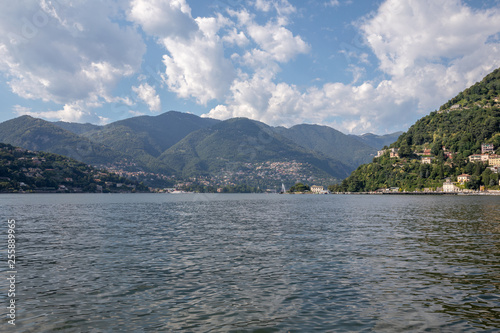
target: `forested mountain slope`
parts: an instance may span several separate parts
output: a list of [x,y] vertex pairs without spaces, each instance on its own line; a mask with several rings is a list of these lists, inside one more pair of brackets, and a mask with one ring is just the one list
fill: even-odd
[[[498,174],[492,166],[500,147],[500,69],[496,69],[482,80],[459,94],[446,103],[438,110],[419,120],[405,133],[382,155],[369,164],[362,165],[338,186],[333,186],[332,189],[338,191],[372,191],[381,188],[395,187],[408,191],[425,188],[439,188],[447,178],[457,183],[459,175],[465,174],[470,176],[470,180],[461,184],[464,188],[477,189],[481,186],[492,189],[498,188]],[[482,151],[482,145],[487,145],[488,152]]]

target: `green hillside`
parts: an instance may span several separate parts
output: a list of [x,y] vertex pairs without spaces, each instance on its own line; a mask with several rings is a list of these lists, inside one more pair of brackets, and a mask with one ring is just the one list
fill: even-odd
[[353,136],[346,135],[330,127],[324,126],[303,124],[294,126],[288,129],[282,127],[274,128],[278,133],[286,137],[302,147],[319,152],[331,158],[339,160],[350,167],[352,171],[361,164],[371,161],[377,150],[357,138]]
[[134,192],[138,191],[147,192],[147,188],[143,185],[102,170],[98,170],[85,164],[60,155],[42,152],[35,152],[5,144],[0,143],[0,192],[60,192],[64,193],[73,192]]
[[457,185],[475,190],[481,187],[496,189],[498,185],[498,173],[491,169],[486,161],[471,161],[471,154],[481,154],[482,144],[492,144],[498,154],[500,146],[500,68],[487,76],[480,82],[465,90],[446,103],[438,110],[419,120],[403,134],[389,147],[397,149],[398,156],[391,158],[389,151],[369,164],[362,165],[338,186],[331,187],[336,191],[372,191],[382,188],[400,188],[400,190],[412,191],[427,188],[439,188],[447,177],[453,182],[457,182],[459,174],[467,174],[471,176],[470,181]]
[[139,161],[149,169],[157,173],[172,174],[174,171],[157,158],[167,149],[179,141],[193,131],[212,125],[219,121],[179,112],[171,111],[157,116],[143,116],[131,118],[115,122],[100,128],[85,133],[82,135],[95,142],[103,144],[115,150],[130,156]]
[[172,111],[170,111],[157,116],[140,116],[118,121],[92,131],[86,132],[84,136],[122,152],[133,152],[139,149],[152,156],[157,157],[166,150],[192,132],[196,130],[210,126],[218,122],[217,120],[206,118],[202,118],[191,114]]
[[4,122],[0,124],[0,142],[7,143],[16,146],[35,151],[44,151],[65,156],[90,164],[96,165],[116,162],[125,158],[125,155],[101,144],[99,144],[68,131],[47,121],[29,116],[23,116]]
[[163,153],[159,158],[172,168],[181,172],[184,176],[213,173],[236,163],[254,163],[272,161],[297,161],[309,164],[315,173],[328,177],[344,178],[348,173],[349,167],[338,161],[311,151],[299,146],[290,140],[275,132],[273,128],[262,123],[244,118],[233,118],[219,123],[209,128],[202,129],[192,133]]
[[[158,184],[153,178],[161,178],[165,184],[171,184],[176,179],[201,176],[205,182],[240,184],[266,187],[270,184],[280,186],[282,182],[293,185],[296,181],[315,182],[326,185],[344,178],[361,163],[374,156],[375,150],[357,137],[346,135],[326,126],[308,125],[298,125],[288,129],[280,127],[276,128],[244,118],[231,119],[223,122],[185,113],[171,111],[155,116],[141,116],[118,121],[105,126],[60,122],[53,123],[27,116],[16,118],[0,124],[0,141],[24,148],[61,154],[99,167],[104,166],[132,177],[145,177],[144,182]],[[152,178],[144,174],[156,173]]]

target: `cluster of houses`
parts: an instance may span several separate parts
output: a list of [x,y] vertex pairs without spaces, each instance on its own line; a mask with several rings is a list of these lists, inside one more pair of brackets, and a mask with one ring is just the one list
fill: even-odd
[[[470,162],[480,162],[488,164],[491,171],[497,173],[499,172],[500,164],[500,155],[495,154],[495,148],[493,144],[481,144],[481,154],[474,154],[469,156],[468,158]],[[443,192],[463,192],[463,185],[471,180],[471,175],[465,174],[457,176],[457,182],[453,182],[448,177],[443,185]],[[415,154],[420,156],[420,160],[422,164],[431,164],[434,157],[431,152],[431,149],[426,148],[421,152],[415,152]],[[389,152],[391,158],[399,157],[398,148],[391,148],[378,151],[376,157],[380,157],[387,152]],[[444,155],[451,159],[453,158],[452,153],[443,146],[442,148]]]
[[[443,184],[443,192],[451,193],[454,192],[461,192],[462,188],[456,185],[456,183],[453,183],[450,178],[447,178],[445,182]],[[462,174],[457,177],[458,179],[458,183],[463,185],[465,183],[471,180],[471,176],[467,174]]]
[[[443,189],[442,187],[443,192],[451,193],[460,192],[471,192],[471,190],[464,190],[463,187],[457,186],[459,185],[463,185],[471,180],[471,176],[467,174],[462,174],[457,177],[458,181],[459,182],[452,182],[451,179],[447,178],[445,182],[443,184]],[[485,190],[485,186],[481,186],[479,191],[482,192]],[[493,192],[499,192],[497,191],[490,191]],[[499,180],[499,184],[500,186],[500,182]]]
[[480,162],[487,163],[491,167],[500,167],[500,155],[494,154],[494,145],[492,144],[483,144],[481,148],[481,154],[477,154],[471,155],[469,157],[469,161],[474,162]]
[[[475,154],[468,157],[470,162],[478,162],[487,163],[492,171],[498,173],[498,169],[500,166],[500,156],[495,153],[493,144],[482,144],[481,149],[481,154]],[[471,179],[471,175],[466,174],[462,174],[457,177],[457,183],[453,183],[448,177],[443,185],[443,192],[459,192],[463,191],[461,187],[457,186],[457,184],[462,185],[470,181]],[[500,180],[499,183],[500,186]]]
[[500,155],[495,154],[495,148],[493,144],[483,144],[481,147],[481,154],[474,154],[469,156],[468,158],[470,162],[481,162],[487,164],[493,172],[497,173],[500,166]]
[[[494,167],[497,169],[500,167],[500,155],[495,154],[494,145],[492,144],[482,144],[481,149],[481,154],[474,154],[469,156],[468,158],[470,162],[479,162],[488,163],[489,167]],[[420,156],[420,160],[422,164],[431,164],[433,159],[436,157],[432,156],[431,149],[426,148],[421,152],[415,152],[416,155]],[[381,157],[387,152],[389,152],[391,158],[399,158],[398,148],[391,148],[378,151],[376,157]],[[452,159],[453,157],[452,153],[445,147],[443,145],[442,149],[444,154],[447,158]],[[492,170],[497,172],[498,170]]]
[[[432,156],[431,149],[427,148],[421,152],[415,151],[414,153],[419,156],[420,156],[420,160],[422,164],[431,164],[433,159],[436,157]],[[399,158],[398,148],[388,148],[390,149],[386,149],[378,151],[376,157],[380,157],[386,153],[388,150],[390,158]],[[453,157],[452,153],[444,146],[442,148],[444,154],[447,158],[452,159]]]

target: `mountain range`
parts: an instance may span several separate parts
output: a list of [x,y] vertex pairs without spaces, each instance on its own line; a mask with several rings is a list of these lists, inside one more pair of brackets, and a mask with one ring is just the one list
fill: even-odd
[[181,178],[213,175],[229,169],[235,170],[243,166],[257,170],[259,163],[284,162],[297,163],[310,175],[324,179],[343,179],[359,165],[371,161],[377,150],[396,140],[400,133],[382,136],[367,134],[362,136],[346,135],[332,128],[325,126],[301,124],[290,128],[268,126],[264,123],[244,118],[235,118],[223,121],[199,117],[193,114],[170,111],[156,116],[140,116],[114,122],[103,126],[63,122],[51,122],[29,116],[23,116],[0,123],[0,142],[17,146],[27,149],[60,154],[96,166],[117,166],[128,171],[143,171],[168,175],[176,175]]

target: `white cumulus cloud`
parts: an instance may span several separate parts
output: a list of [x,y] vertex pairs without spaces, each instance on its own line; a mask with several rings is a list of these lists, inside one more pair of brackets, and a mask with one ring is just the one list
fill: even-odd
[[[388,131],[402,130],[422,115],[435,109],[459,92],[479,80],[495,68],[500,67],[500,44],[497,37],[500,30],[500,12],[499,8],[474,10],[459,0],[386,0],[378,10],[359,24],[359,29],[365,40],[366,49],[362,51],[360,64],[348,68],[355,73],[355,80],[349,84],[333,82],[301,89],[285,82],[275,82],[275,74],[279,69],[278,62],[288,62],[295,54],[307,52],[307,44],[302,44],[288,31],[280,32],[273,23],[263,26],[256,25],[251,16],[240,12],[237,17],[248,27],[248,36],[254,40],[259,47],[247,52],[243,57],[247,65],[257,68],[254,75],[242,75],[232,83],[230,97],[205,115],[221,119],[242,116],[264,121],[274,125],[291,125],[303,122],[329,124],[343,131],[359,133],[384,129]],[[368,54],[371,50],[379,62],[378,67],[385,77],[362,82],[363,66],[368,64]],[[269,1],[259,2],[263,10]]]
[[[163,62],[166,66],[165,78],[168,88],[182,98],[194,98],[199,104],[205,104],[210,100],[223,98],[234,77],[234,69],[229,59],[225,58],[223,40],[218,34],[219,30],[231,23],[222,16],[195,19],[191,17],[191,11],[186,2],[181,0],[176,1],[135,0],[131,4],[129,18],[140,25],[147,32],[156,36],[168,53],[163,56]],[[150,20],[155,22],[157,17],[164,21],[181,22],[183,29],[165,24],[151,24]],[[232,32],[236,43],[244,43],[240,34]]]
[[191,32],[198,30],[196,25],[191,16],[191,9],[185,0],[181,0],[132,0],[130,4],[129,19],[139,24],[149,34],[159,36],[181,36],[186,39]]
[[427,112],[443,103],[459,91],[481,79],[487,73],[500,66],[500,43],[488,42],[489,37],[500,32],[500,12],[499,8],[488,10],[474,10],[457,0],[418,0],[388,0],[382,4],[377,13],[360,27],[366,39],[367,43],[380,61],[380,69],[391,77],[392,85],[395,92],[407,97],[419,99],[419,112]]
[[65,104],[61,110],[49,111],[34,111],[30,108],[17,105],[13,106],[14,113],[19,116],[24,115],[28,115],[39,118],[45,118],[51,120],[63,121],[70,122],[79,122],[83,119],[90,121],[97,124],[104,125],[108,123],[110,119],[105,117],[100,116],[95,114],[90,114],[87,109],[87,105],[80,102],[76,102],[74,103]]
[[[96,105],[113,100],[111,91],[121,78],[132,75],[140,66],[145,47],[141,37],[133,28],[120,25],[111,19],[119,9],[112,3],[107,4],[96,0],[85,2],[54,1],[44,0],[29,0],[16,2],[1,2],[0,9],[2,16],[0,23],[0,70],[5,73],[11,90],[23,98],[53,102],[66,105],[60,113],[67,119],[77,120],[90,114],[90,109]],[[75,117],[69,116],[72,111]]]
[[297,54],[309,52],[310,46],[305,42],[304,42],[300,36],[294,36],[292,32],[282,25],[270,22],[263,26],[254,23],[249,25],[247,29],[250,37],[255,41],[261,50],[267,52],[272,59],[279,62],[288,62]]
[[155,88],[151,86],[147,83],[143,83],[145,84],[142,84],[137,87],[132,87],[132,90],[137,94],[139,98],[147,104],[150,110],[150,111],[157,112],[161,111],[161,103],[160,98],[156,92]]

